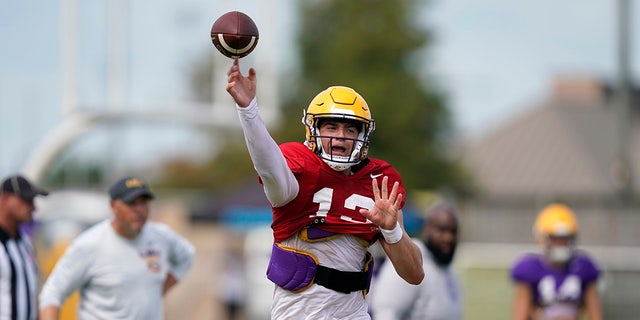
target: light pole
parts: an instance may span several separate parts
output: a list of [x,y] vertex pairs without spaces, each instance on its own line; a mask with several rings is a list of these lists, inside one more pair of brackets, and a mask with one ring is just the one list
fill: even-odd
[[615,94],[615,104],[618,115],[618,160],[615,178],[619,188],[619,193],[625,200],[632,199],[634,193],[633,178],[633,173],[630,156],[630,137],[632,130],[632,110],[631,101],[629,52],[630,40],[630,4],[629,0],[618,0],[618,53],[617,57],[618,73],[618,79]]

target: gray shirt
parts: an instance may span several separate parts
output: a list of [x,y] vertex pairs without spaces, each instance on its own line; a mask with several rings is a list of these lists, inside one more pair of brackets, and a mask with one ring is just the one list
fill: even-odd
[[77,237],[57,263],[44,285],[40,295],[40,308],[52,305],[59,307],[73,291],[80,289],[80,303],[78,309],[78,319],[163,319],[163,283],[170,272],[177,279],[181,279],[191,266],[194,256],[194,249],[192,245],[165,225],[150,221],[146,223],[138,237],[132,240],[122,237],[115,232],[108,219],[92,227]]
[[372,302],[371,309],[375,320],[419,319],[440,320],[462,320],[462,296],[458,278],[452,266],[440,267],[435,263],[431,254],[420,240],[414,239],[415,243],[419,246],[423,257],[423,266],[425,274],[424,280],[418,285],[411,285],[399,277],[388,259],[384,263],[372,284]]

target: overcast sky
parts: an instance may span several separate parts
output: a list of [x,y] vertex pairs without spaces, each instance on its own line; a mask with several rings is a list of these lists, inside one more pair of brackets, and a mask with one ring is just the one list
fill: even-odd
[[[458,124],[466,135],[483,133],[548,97],[553,77],[559,74],[583,74],[615,80],[617,69],[616,59],[617,51],[617,1],[605,0],[593,0],[589,1],[571,0],[556,1],[552,0],[524,1],[494,0],[458,0],[454,1],[436,0],[429,15],[437,37],[435,66],[452,95],[452,105]],[[635,33],[633,43],[638,43],[640,34]],[[639,56],[635,45],[631,57]],[[634,7],[632,12],[637,13],[639,8]],[[637,65],[632,63],[635,71]]]
[[[500,0],[430,0],[424,14],[424,21],[434,32],[435,37],[429,69],[449,93],[455,123],[461,135],[476,137],[496,127],[546,98],[553,78],[556,74],[579,73],[614,79],[616,74],[617,32],[616,1],[606,0],[548,0],[526,1]],[[0,159],[0,176],[19,170],[37,144],[61,125],[63,118],[60,102],[63,97],[60,30],[61,5],[65,0],[0,1],[0,146],[3,155]],[[269,55],[269,50],[260,53],[269,42],[269,35],[285,42],[297,18],[291,16],[291,0],[274,0],[271,10],[267,1],[245,0],[228,3],[200,0],[157,0],[152,4],[129,0],[131,27],[127,98],[131,108],[150,108],[156,105],[178,105],[189,98],[185,75],[194,58],[204,56],[213,49],[207,36],[212,22],[221,13],[236,9],[250,14],[259,26],[274,25],[274,30],[265,29],[255,55]],[[105,104],[107,94],[103,84],[107,71],[105,62],[107,19],[104,15],[108,10],[104,1],[78,1],[79,7],[78,91],[81,103],[98,108]],[[171,140],[174,146],[186,145],[179,134]],[[631,57],[640,56],[637,45],[632,45]],[[633,34],[632,44],[638,43],[640,34]],[[632,9],[632,19],[639,14],[635,5]],[[278,66],[288,66],[279,56]],[[636,63],[632,60],[633,74],[637,73]],[[632,29],[639,29],[634,21]]]

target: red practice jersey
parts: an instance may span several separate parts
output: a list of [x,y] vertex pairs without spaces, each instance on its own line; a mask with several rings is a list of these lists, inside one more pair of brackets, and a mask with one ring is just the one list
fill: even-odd
[[327,232],[342,234],[352,234],[372,244],[380,234],[379,228],[359,213],[360,208],[372,209],[374,205],[374,199],[372,187],[372,179],[377,179],[380,187],[384,176],[388,176],[388,187],[390,192],[395,181],[400,183],[398,193],[403,195],[401,207],[405,204],[405,190],[398,172],[388,163],[384,161],[370,158],[366,165],[352,175],[345,175],[332,169],[318,156],[302,143],[294,142],[281,144],[280,148],[299,184],[299,192],[296,198],[284,206],[272,208],[273,216],[272,226],[275,241],[280,242],[295,234],[316,221],[324,221],[315,226]]

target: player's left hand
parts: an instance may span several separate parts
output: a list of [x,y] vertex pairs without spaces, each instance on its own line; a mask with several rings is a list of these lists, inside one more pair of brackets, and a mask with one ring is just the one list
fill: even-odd
[[399,182],[396,181],[393,185],[391,192],[388,191],[388,177],[384,176],[380,188],[378,185],[377,179],[372,179],[372,184],[375,203],[373,209],[360,209],[360,213],[365,217],[378,226],[383,229],[389,230],[393,229],[398,221],[398,214],[403,196],[402,194],[398,194]]

